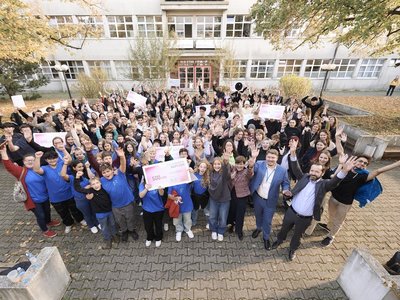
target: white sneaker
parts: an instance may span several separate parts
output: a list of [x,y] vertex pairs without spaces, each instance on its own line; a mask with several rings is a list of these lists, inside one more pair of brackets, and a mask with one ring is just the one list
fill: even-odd
[[98,233],[98,228],[95,226],[94,226],[90,228],[91,232],[94,234]]
[[169,226],[168,223],[165,223],[164,226],[164,231],[168,231],[169,230]]
[[65,234],[67,234],[71,232],[72,228],[72,226],[66,226],[65,229]]
[[190,230],[187,232],[186,232],[188,236],[190,239],[194,238],[194,235],[192,231]]
[[176,241],[180,242],[182,237],[182,232],[177,232],[176,235]]
[[222,234],[218,234],[218,241],[223,241],[224,237]]
[[148,247],[151,245],[152,241],[146,240],[145,242],[145,246]]
[[156,241],[155,245],[156,247],[160,247],[161,245],[161,239],[160,241]]
[[100,224],[96,227],[99,227],[97,228],[101,230],[102,228]]
[[142,213],[141,211],[140,216],[143,216],[143,212]]
[[209,230],[210,229],[209,224],[208,222],[206,225],[206,229]]
[[212,236],[211,234],[212,240],[217,240],[217,233],[216,232],[212,232]]
[[79,223],[83,226],[87,226],[87,222],[84,220],[83,220]]

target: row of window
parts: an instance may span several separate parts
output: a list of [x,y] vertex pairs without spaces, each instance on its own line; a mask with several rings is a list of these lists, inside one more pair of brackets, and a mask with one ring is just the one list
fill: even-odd
[[[249,65],[250,67],[250,78],[273,78],[275,65],[277,64],[277,73],[276,78],[280,78],[285,75],[290,74],[294,74],[312,78],[323,78],[325,75],[325,71],[321,69],[321,66],[330,62],[329,60],[318,59],[310,60],[305,60],[305,66],[303,75],[301,71],[303,60],[282,59],[277,62],[274,60],[251,60]],[[330,73],[331,78],[350,78],[354,77],[361,78],[376,78],[380,76],[385,59],[362,59],[357,74],[354,74],[359,59],[336,59],[334,62],[337,66],[335,70]],[[131,65],[129,61],[99,61],[87,60],[86,62],[89,74],[95,68],[101,68],[107,75],[110,80],[121,80],[138,79],[140,74],[151,75],[151,70],[157,66],[150,66],[145,70],[139,70],[135,67]],[[248,64],[248,60],[237,60],[224,67],[224,77],[229,78],[246,78]],[[80,72],[85,72],[84,61],[61,61],[58,63],[68,65],[69,69],[65,74],[68,79],[75,79]],[[41,64],[42,74],[50,80],[59,78],[59,74],[54,68],[54,62],[49,61]],[[183,62],[178,65],[184,65]]]
[[[59,28],[76,24],[84,24],[91,27],[94,34],[89,34],[88,38],[96,35],[98,37],[124,38],[130,38],[134,37],[134,20],[132,16],[73,16],[70,15],[66,16],[49,16],[50,24]],[[168,31],[173,33],[180,38],[221,38],[222,34],[222,16],[169,16],[167,20]],[[250,37],[252,35],[252,20],[250,16],[242,15],[227,15],[226,37]],[[137,29],[137,35],[144,37],[163,37],[162,16],[136,16]]]

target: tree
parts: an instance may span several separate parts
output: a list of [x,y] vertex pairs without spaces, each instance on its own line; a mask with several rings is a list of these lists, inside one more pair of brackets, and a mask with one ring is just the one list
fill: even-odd
[[27,89],[35,90],[41,86],[48,84],[48,79],[41,75],[37,75],[41,73],[39,64],[35,63],[18,60],[2,59],[0,62],[0,92],[7,95],[12,96]]
[[[80,49],[83,47],[85,40],[88,35],[95,36],[98,29],[84,22],[60,26],[56,26],[50,22],[49,17],[43,14],[40,9],[32,4],[25,3],[20,0],[2,0],[0,3],[0,59],[23,60],[33,62],[38,62],[50,52],[57,45],[61,45],[68,48],[75,49]],[[89,16],[94,13],[92,0],[69,0],[72,2],[81,5],[90,10]],[[73,45],[70,40],[79,37],[80,41],[76,42]]]
[[131,48],[130,54],[129,54],[131,66],[132,66],[130,76],[133,80],[138,81],[151,87],[161,87],[166,85],[166,81],[169,76],[169,73],[175,71],[177,62],[180,56],[180,51],[173,49],[177,39],[150,38],[138,37]]
[[280,89],[283,93],[284,96],[289,97],[294,96],[298,98],[310,94],[310,93],[312,89],[312,83],[310,79],[308,78],[298,76],[293,74],[289,74],[282,77],[279,82]]
[[[278,49],[288,46],[292,49],[296,49],[306,43],[316,46],[321,38],[328,38],[333,42],[337,42],[354,50],[367,51],[369,55],[380,55],[400,51],[400,0],[337,0],[333,1],[311,0],[294,1],[290,0],[260,0],[252,6],[251,14],[256,24],[256,32],[261,34],[267,39]],[[301,34],[295,44],[285,38],[294,30],[300,30]]]
[[108,80],[107,75],[104,71],[98,68],[94,68],[96,69],[91,70],[91,75],[89,76],[82,72],[77,75],[77,81],[78,79],[77,87],[81,95],[87,98],[94,98],[98,97],[99,92],[104,93],[106,92],[106,81]]

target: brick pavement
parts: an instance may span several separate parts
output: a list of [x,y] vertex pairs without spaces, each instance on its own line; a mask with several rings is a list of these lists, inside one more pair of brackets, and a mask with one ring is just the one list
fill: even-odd
[[[305,239],[296,259],[292,263],[287,260],[287,241],[281,249],[266,252],[263,248],[261,237],[255,241],[250,236],[256,222],[251,211],[247,214],[245,222],[245,238],[242,243],[233,235],[228,235],[223,242],[214,242],[204,227],[204,217],[200,218],[200,225],[194,228],[195,237],[191,242],[185,234],[181,243],[175,243],[173,230],[166,233],[161,248],[155,249],[154,242],[150,248],[145,248],[143,223],[139,215],[137,221],[140,237],[140,243],[131,241],[127,244],[120,244],[117,249],[100,250],[101,234],[94,235],[76,225],[68,236],[63,234],[62,228],[57,229],[59,235],[51,240],[42,238],[32,214],[25,212],[22,207],[10,199],[14,180],[0,167],[1,196],[0,227],[0,261],[5,262],[15,262],[24,257],[24,252],[28,250],[38,253],[41,248],[47,246],[57,246],[72,277],[72,281],[65,295],[64,299],[325,299],[346,299],[345,295],[335,280],[340,272],[344,262],[354,247],[367,247],[379,261],[384,262],[400,247],[400,236],[398,232],[400,225],[400,203],[398,193],[400,170],[395,170],[380,177],[385,192],[376,202],[363,209],[353,206],[344,227],[337,237],[335,243],[328,248],[322,249],[319,245],[323,232],[318,230],[312,236]],[[283,212],[279,210],[273,221],[273,235],[274,240],[282,221]],[[387,162],[374,164],[372,168],[381,166]]]

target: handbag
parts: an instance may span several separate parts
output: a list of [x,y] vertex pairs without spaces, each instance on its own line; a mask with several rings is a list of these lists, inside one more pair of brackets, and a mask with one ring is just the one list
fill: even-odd
[[[165,205],[165,208],[168,209],[169,216],[172,218],[178,218],[180,213],[180,209],[179,204],[178,204],[171,198],[169,196]],[[174,190],[173,189],[172,194],[173,196],[177,196],[178,195],[176,191]]]
[[20,176],[18,181],[15,183],[13,193],[13,197],[14,201],[19,203],[21,202],[25,202],[27,199],[27,194],[22,184],[21,180],[23,177],[25,173],[25,168],[23,168],[23,169]]

